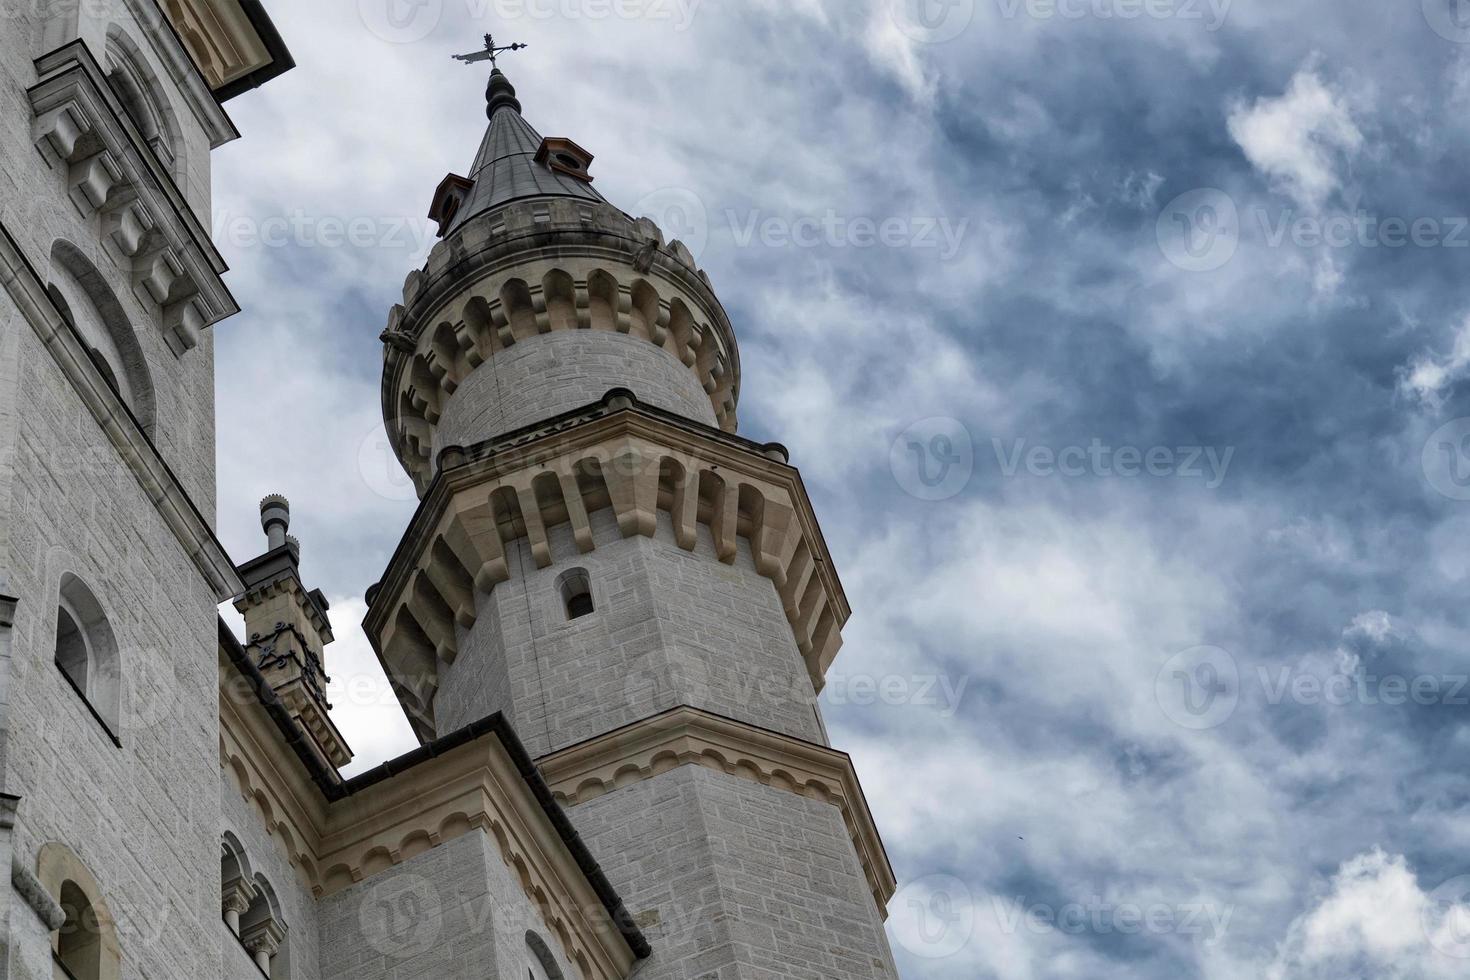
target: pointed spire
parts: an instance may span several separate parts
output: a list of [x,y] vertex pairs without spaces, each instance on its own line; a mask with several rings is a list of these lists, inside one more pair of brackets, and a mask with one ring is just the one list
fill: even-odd
[[492,72],[486,91],[487,105],[487,117],[492,118],[497,110],[501,108],[508,108],[519,114],[522,108],[516,97],[516,91],[506,75],[496,67]]
[[[476,215],[521,198],[569,197],[600,203],[605,200],[593,187],[584,167],[592,158],[569,140],[545,140],[521,115],[522,106],[508,77],[498,67],[492,71],[486,91],[488,126],[468,178],[454,178],[456,201],[451,209],[439,200],[446,186],[442,184],[430,217],[446,216],[441,223],[441,234],[446,235]],[[569,147],[571,153],[551,154],[549,148]]]

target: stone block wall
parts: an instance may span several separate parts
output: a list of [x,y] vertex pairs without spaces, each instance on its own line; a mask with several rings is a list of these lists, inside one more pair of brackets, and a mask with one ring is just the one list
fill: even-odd
[[[19,387],[15,450],[9,462],[8,547],[4,558],[10,591],[20,598],[13,636],[6,790],[22,797],[15,846],[22,862],[33,868],[41,845],[57,840],[72,848],[100,882],[118,924],[126,979],[195,980],[218,969],[219,804],[217,668],[214,655],[216,602],[198,571],[51,357],[28,327],[18,332],[16,376]],[[64,571],[85,580],[106,614],[119,651],[122,684],[117,746],[55,665],[58,592]]]
[[[219,775],[221,830],[233,833],[243,847],[250,873],[262,875],[270,885],[281,905],[281,918],[288,929],[287,939],[273,966],[272,980],[318,980],[322,975],[318,960],[319,931],[316,899],[291,865],[278,836],[267,832],[265,821],[259,809],[243,797],[240,788],[227,769]],[[225,977],[234,978],[231,964],[240,960],[236,953],[246,956],[254,976],[246,980],[260,980],[260,974],[234,934],[223,927],[221,943]],[[219,877],[218,856],[214,876]]]
[[570,817],[653,946],[654,953],[640,968],[638,980],[669,980],[717,976],[724,980],[896,980],[897,972],[867,882],[835,806],[696,766],[684,766],[618,789],[568,810]]
[[210,330],[205,330],[198,346],[178,357],[169,347],[158,319],[157,305],[142,303],[132,290],[132,272],[112,245],[104,241],[100,217],[83,217],[69,200],[65,166],[51,166],[32,140],[33,115],[25,90],[37,82],[33,59],[79,36],[64,30],[65,15],[43,16],[46,9],[73,11],[92,53],[105,64],[108,31],[122,31],[161,82],[158,90],[179,125],[180,186],[205,228],[209,230],[209,142],[202,125],[168,79],[167,72],[123,0],[111,3],[7,3],[0,32],[0,223],[17,240],[30,263],[45,281],[56,275],[52,256],[58,242],[68,243],[102,276],[118,303],[146,361],[156,400],[156,416],[148,434],[208,522],[215,521],[215,434],[213,341]]
[[536,934],[553,958],[555,967],[568,980],[577,976],[553,936],[545,935],[539,917],[489,836],[475,830],[361,881],[351,889],[321,900],[322,980],[519,980],[527,976],[533,953],[527,934]]
[[[591,515],[596,549],[580,555],[566,524],[549,532],[554,560],[548,568],[538,569],[523,539],[508,549],[512,577],[480,600],[480,615],[471,631],[459,630],[459,656],[442,673],[434,710],[441,735],[497,710],[506,712],[533,756],[538,757],[685,703],[813,742],[825,743],[814,692],[773,583],[757,572],[744,537],[734,564],[720,563],[707,527],[701,525],[693,553],[678,548],[668,514],[660,511],[656,537],[622,538],[609,508]],[[558,582],[570,569],[587,571],[596,609],[591,615],[568,621]]]
[[446,446],[469,446],[515,429],[597,402],[611,389],[626,388],[647,403],[710,426],[717,425],[713,408],[695,373],[668,351],[637,337],[602,331],[579,330],[545,333],[496,352],[465,379],[448,400],[434,434],[434,457]]

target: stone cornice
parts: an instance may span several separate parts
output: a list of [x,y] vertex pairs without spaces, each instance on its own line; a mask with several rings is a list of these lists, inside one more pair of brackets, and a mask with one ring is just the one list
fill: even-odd
[[179,28],[169,20],[162,9],[163,0],[124,0],[129,11],[142,29],[152,47],[208,136],[211,148],[217,148],[239,138],[240,134],[229,116],[216,99],[209,80],[205,76],[179,33]]
[[44,280],[37,274],[8,230],[0,223],[0,286],[4,287],[99,424],[169,528],[204,577],[218,601],[229,599],[244,589],[235,568],[202,515],[134,417],[101,374],[74,331],[67,326],[46,291]]
[[693,708],[686,705],[561,750],[537,760],[558,801],[573,807],[629,784],[647,779],[683,765],[698,765],[838,807],[881,914],[886,917],[886,907],[896,888],[896,879],[848,754]]
[[431,848],[473,831],[486,833],[581,975],[589,980],[621,980],[630,973],[636,953],[604,911],[604,903],[520,773],[505,744],[491,731],[329,801],[299,763],[281,751],[281,735],[221,646],[219,660],[221,683],[220,764],[317,898],[335,894]]
[[40,81],[26,91],[34,114],[33,139],[49,161],[67,170],[70,200],[85,217],[98,216],[111,253],[130,274],[134,292],[145,310],[157,310],[157,324],[176,356],[197,345],[200,331],[240,310],[222,278],[227,266],[169,173],[145,145],[85,43],[78,40],[36,60]]
[[294,62],[259,0],[169,0],[167,12],[175,30],[214,97],[223,101],[249,90],[294,67]]
[[[763,446],[637,403],[627,392],[614,392],[602,402],[467,449],[446,449],[437,474],[371,598],[364,626],[420,740],[427,741],[435,731],[431,710],[440,661],[451,662],[457,654],[456,624],[467,629],[477,620],[476,595],[509,578],[505,543],[526,537],[539,567],[553,564],[545,529],[557,521],[569,522],[581,552],[595,548],[588,515],[600,506],[611,506],[624,537],[655,534],[660,509],[669,513],[679,547],[693,550],[698,525],[707,525],[719,560],[731,564],[738,555],[737,537],[746,537],[757,570],[774,582],[816,691],[823,688],[825,673],[837,653],[850,609],[802,481],[779,446]],[[544,515],[536,484],[553,482],[566,510]],[[508,487],[517,503],[514,515],[499,512],[491,497]],[[455,555],[453,564],[434,558],[436,553]],[[596,480],[580,479],[595,469]],[[605,483],[608,499],[597,496]]]

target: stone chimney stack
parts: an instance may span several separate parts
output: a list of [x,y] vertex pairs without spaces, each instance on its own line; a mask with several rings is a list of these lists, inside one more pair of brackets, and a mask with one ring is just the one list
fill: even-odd
[[288,533],[291,509],[286,498],[273,493],[260,502],[261,525],[267,539],[267,552],[237,568],[247,590],[235,601],[235,607],[245,618],[247,638],[246,648],[253,662],[312,741],[315,749],[327,764],[341,768],[351,760],[352,753],[330,718],[326,691],[327,677],[323,663],[323,650],[333,639],[328,613],[329,604],[319,589],[308,590],[300,578],[300,543]]
[[272,551],[285,545],[287,541],[290,518],[289,501],[283,496],[274,493],[262,500],[260,506],[261,523],[268,540],[267,551]]

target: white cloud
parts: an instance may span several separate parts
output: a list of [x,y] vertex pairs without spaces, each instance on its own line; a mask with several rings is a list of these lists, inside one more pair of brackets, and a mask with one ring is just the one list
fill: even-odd
[[864,37],[866,48],[876,63],[892,73],[916,102],[926,105],[932,103],[936,89],[936,82],[927,72],[918,52],[923,45],[904,35],[886,9],[886,4],[879,3]]
[[1252,164],[1301,206],[1317,212],[1342,185],[1340,166],[1361,148],[1365,139],[1355,122],[1346,98],[1328,87],[1314,69],[1304,68],[1293,77],[1285,93],[1275,98],[1262,97],[1249,107],[1242,102],[1232,105],[1228,120],[1229,131]]
[[1401,372],[1401,389],[1418,400],[1421,404],[1431,408],[1438,407],[1447,389],[1464,378],[1470,371],[1470,314],[1461,320],[1452,338],[1449,351],[1441,356],[1427,351],[1413,359]]
[[1439,891],[1425,893],[1404,858],[1375,849],[1346,861],[1332,879],[1327,893],[1316,906],[1293,922],[1276,957],[1266,974],[1268,980],[1430,980],[1465,976],[1470,970],[1470,960],[1455,955],[1455,951],[1470,952],[1464,941],[1470,922],[1470,905],[1463,904],[1463,888],[1453,895],[1454,901],[1441,901]]
[[330,678],[329,699],[333,706],[332,717],[354,753],[354,760],[343,772],[350,777],[417,747],[418,743],[390,688],[386,677],[361,627],[368,606],[361,597],[331,599],[330,619],[336,640],[324,650],[325,667]]

